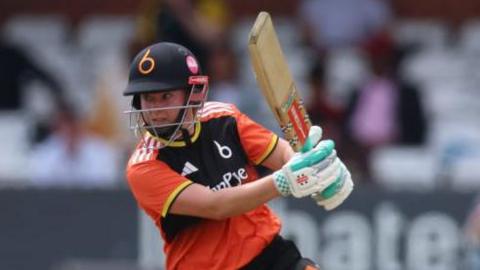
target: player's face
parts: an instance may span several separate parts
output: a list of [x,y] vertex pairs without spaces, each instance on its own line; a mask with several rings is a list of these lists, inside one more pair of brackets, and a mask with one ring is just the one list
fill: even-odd
[[[143,118],[147,121],[149,125],[158,126],[175,123],[178,115],[181,109],[175,107],[184,105],[185,97],[186,95],[184,90],[174,90],[172,91],[140,94],[141,106],[142,110],[159,109],[166,108],[162,110],[155,110],[151,111],[143,112]],[[166,109],[169,107],[173,107],[174,108]]]

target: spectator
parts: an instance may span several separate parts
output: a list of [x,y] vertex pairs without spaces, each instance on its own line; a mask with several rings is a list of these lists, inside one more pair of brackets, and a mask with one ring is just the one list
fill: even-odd
[[399,67],[405,55],[403,51],[396,49],[388,33],[382,32],[368,42],[365,47],[369,60],[372,76],[352,94],[347,109],[346,130],[345,134],[351,143],[351,156],[355,156],[360,169],[364,174],[364,179],[370,178],[369,157],[371,151],[378,147],[394,144],[420,145],[425,142],[426,126],[426,120],[419,92],[416,87],[402,80],[399,74]]
[[298,17],[303,30],[306,43],[318,51],[328,50],[333,48],[349,46],[355,46],[362,42],[367,37],[381,28],[387,23],[391,15],[389,4],[387,0],[303,0],[300,5]]
[[330,93],[329,93],[326,81],[324,64],[322,60],[318,59],[314,63],[310,71],[309,78],[310,97],[307,102],[306,106],[313,124],[322,126],[325,136],[334,140],[336,143],[337,148],[341,148],[341,126],[344,116],[344,111],[342,107],[333,103],[329,97]]
[[[207,61],[210,50],[215,44],[223,39],[224,32],[229,20],[229,16],[226,7],[222,1],[200,0],[145,0],[143,3],[140,18],[141,24],[138,31],[143,31],[142,35],[143,41],[138,42],[137,47],[142,47],[158,41],[167,41],[181,43],[192,49],[202,63]],[[148,32],[144,31],[149,28]]]
[[115,184],[115,180],[118,175],[117,155],[115,150],[102,140],[86,133],[78,116],[69,106],[62,106],[55,117],[52,134],[43,142],[35,146],[30,156],[31,181],[37,186],[61,186],[70,187],[74,186],[93,187],[107,187]]
[[[38,81],[43,84],[50,93],[51,98],[54,100],[54,104],[57,105],[64,102],[64,95],[60,85],[52,76],[38,65],[21,49],[11,45],[0,37],[0,75],[0,89],[2,89],[2,97],[0,100],[0,112],[15,112],[24,109],[22,102],[24,101],[25,87],[28,82],[34,81]],[[40,119],[34,119],[34,130],[32,138],[34,142],[39,141],[46,136],[46,124]]]
[[241,109],[245,97],[242,97],[240,90],[238,87],[237,76],[237,67],[238,67],[234,53],[226,43],[224,43],[215,47],[210,56],[207,67],[209,71],[211,80],[210,95],[212,96],[212,100],[237,104]]
[[22,108],[22,101],[23,87],[25,86],[25,82],[32,80],[38,80],[47,86],[47,89],[51,91],[52,95],[55,99],[60,100],[62,95],[61,87],[56,81],[56,80],[40,67],[33,62],[20,48],[15,47],[0,39],[0,75],[0,87],[3,93],[2,97],[0,100],[0,110],[18,110]]

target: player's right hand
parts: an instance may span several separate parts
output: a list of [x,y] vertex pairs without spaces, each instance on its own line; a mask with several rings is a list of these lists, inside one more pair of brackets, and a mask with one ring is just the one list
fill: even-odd
[[311,196],[317,203],[320,206],[324,207],[328,211],[332,210],[342,204],[351,193],[353,191],[354,185],[352,178],[350,173],[346,167],[342,162],[341,166],[344,173],[333,183],[322,192],[320,193],[313,193]]
[[335,145],[332,140],[323,140],[312,149],[304,153],[296,153],[280,170],[276,171],[273,175],[275,185],[280,193],[284,196],[292,195],[298,198],[308,196],[314,193],[320,193],[325,189],[345,172],[341,168],[341,163],[336,154],[334,149]]

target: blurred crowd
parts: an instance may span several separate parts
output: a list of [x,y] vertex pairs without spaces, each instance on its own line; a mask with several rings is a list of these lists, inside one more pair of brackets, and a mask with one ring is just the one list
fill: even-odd
[[[467,189],[478,185],[480,174],[477,164],[480,160],[480,126],[475,116],[480,110],[478,86],[480,61],[480,22],[473,20],[451,28],[446,21],[416,20],[397,17],[388,0],[301,0],[290,16],[272,14],[283,49],[314,124],[322,126],[326,138],[334,139],[341,155],[351,169],[357,184],[380,185],[389,188],[426,189],[452,187]],[[160,41],[172,41],[185,45],[196,54],[211,80],[210,99],[234,103],[255,120],[280,133],[276,123],[261,96],[250,66],[246,45],[248,33],[255,17],[238,17],[225,1],[202,0],[143,0],[131,15],[92,15],[74,23],[61,15],[19,15],[8,18],[2,26],[0,46],[0,85],[4,93],[0,103],[0,132],[3,154],[0,160],[0,185],[14,186],[119,187],[124,185],[123,167],[136,140],[129,130],[129,121],[122,112],[129,108],[129,100],[121,95],[127,79],[128,65],[133,55],[143,46]]]
[[[375,186],[395,190],[437,190],[476,191],[480,186],[480,93],[480,18],[471,18],[460,23],[431,19],[399,18],[389,0],[299,0],[289,15],[271,13],[286,57],[313,123],[324,128],[324,137],[335,140],[339,154],[350,169],[357,186]],[[121,96],[127,81],[129,62],[141,47],[160,41],[178,42],[191,49],[199,59],[206,74],[210,76],[210,100],[234,103],[254,120],[281,134],[279,127],[260,93],[252,71],[247,50],[248,33],[255,19],[255,14],[239,16],[226,1],[204,0],[142,0],[131,14],[115,15],[111,14],[89,15],[79,20],[72,20],[63,14],[19,14],[2,20],[0,26],[0,86],[3,94],[0,101],[0,187],[77,188],[124,188],[124,166],[137,140],[129,129],[130,121],[123,112],[130,108],[130,99]],[[465,230],[471,265],[480,269],[480,200],[470,211]]]

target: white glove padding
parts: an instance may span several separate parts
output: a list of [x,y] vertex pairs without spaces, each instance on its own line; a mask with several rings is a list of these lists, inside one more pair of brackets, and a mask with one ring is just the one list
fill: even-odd
[[336,180],[341,170],[341,163],[336,154],[333,141],[329,140],[325,140],[320,142],[314,149],[305,153],[298,153],[278,171],[273,174],[275,184],[280,193],[284,196],[292,195],[298,198],[307,196],[317,192],[321,192]]
[[318,205],[322,206],[328,211],[332,210],[337,207],[344,202],[345,199],[349,196],[353,189],[354,185],[350,173],[344,164],[340,161],[341,165],[340,166],[341,172],[336,180],[322,192],[312,194],[311,197],[316,201]]
[[309,133],[307,138],[301,150],[302,153],[305,153],[309,151],[315,147],[320,141],[323,134],[323,131],[321,127],[319,126],[311,126],[309,130]]

